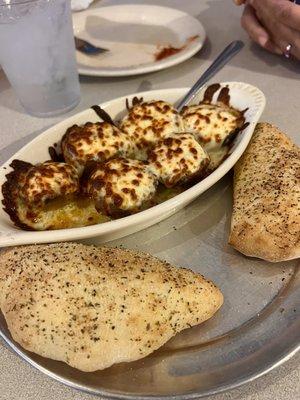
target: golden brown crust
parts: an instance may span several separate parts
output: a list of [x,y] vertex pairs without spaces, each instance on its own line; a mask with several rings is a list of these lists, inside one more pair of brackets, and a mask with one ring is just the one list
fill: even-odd
[[132,214],[142,210],[153,198],[155,194],[158,182],[156,176],[150,171],[146,162],[130,159],[120,158],[116,158],[104,163],[100,163],[93,168],[92,172],[87,179],[86,186],[86,191],[89,196],[95,200],[97,208],[106,215],[115,217]]
[[175,267],[150,255],[129,250],[109,248],[99,248],[72,243],[59,243],[48,245],[22,246],[0,253],[0,307],[4,315],[13,338],[25,348],[45,357],[63,361],[83,371],[92,371],[106,368],[115,363],[133,361],[146,356],[161,346],[179,331],[211,318],[223,303],[223,296],[213,283],[205,280],[202,276],[188,270]]
[[164,138],[173,133],[180,132],[183,130],[183,124],[181,116],[172,105],[164,101],[159,100],[157,101],[143,102],[137,99],[133,102],[133,106],[129,108],[129,112],[123,119],[120,125],[120,129],[125,132],[134,144],[135,148],[134,157],[140,159],[146,159],[146,154],[148,150],[156,144],[159,140]]
[[12,222],[18,227],[24,230],[31,230],[33,229],[20,220],[18,210],[17,200],[21,189],[20,184],[21,180],[23,182],[27,173],[32,166],[32,164],[19,160],[13,160],[10,166],[13,170],[8,174],[6,176],[6,180],[2,186],[2,192],[3,198],[2,202],[3,206],[3,210],[8,214]]
[[68,128],[61,142],[62,151],[66,162],[76,167],[81,172],[86,165],[91,161],[104,162],[112,158],[130,155],[132,152],[133,145],[125,133],[119,130],[116,126],[106,122],[98,122],[96,123],[88,122],[81,126],[75,125]]
[[150,169],[166,187],[170,188],[180,184],[187,183],[203,176],[206,169],[210,161],[209,156],[197,141],[191,133],[177,133],[167,137],[167,138],[160,140],[148,154],[148,158]]
[[226,139],[234,133],[236,135],[245,128],[245,119],[244,114],[246,110],[240,111],[233,108],[220,102],[216,104],[201,103],[198,105],[193,105],[185,107],[182,111],[182,115],[185,131],[188,132],[193,133],[196,138],[203,147],[208,151],[212,151],[221,147]]
[[4,211],[7,212],[14,224],[19,227],[26,230],[36,229],[38,222],[40,213],[43,212],[43,207],[49,200],[61,197],[65,197],[71,194],[75,194],[79,192],[79,178],[75,168],[65,163],[60,163],[49,161],[35,165],[19,160],[14,160],[10,165],[13,170],[6,176],[6,180],[2,187],[3,201]]
[[236,165],[234,171],[234,202],[229,243],[245,255],[261,258],[273,262],[283,261],[300,257],[300,149],[289,138],[273,125],[266,123],[261,123],[257,126],[250,144],[241,158]]

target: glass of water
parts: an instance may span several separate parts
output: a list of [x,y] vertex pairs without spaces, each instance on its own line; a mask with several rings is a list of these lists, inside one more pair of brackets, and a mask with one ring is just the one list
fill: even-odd
[[66,112],[76,106],[80,99],[80,90],[75,55],[75,51],[70,4],[70,0],[0,0],[0,63],[25,110],[32,115],[43,117],[52,116]]

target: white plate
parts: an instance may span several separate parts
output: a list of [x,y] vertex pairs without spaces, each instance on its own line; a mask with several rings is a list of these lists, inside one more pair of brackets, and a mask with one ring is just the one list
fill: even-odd
[[[204,28],[198,20],[183,12],[175,9],[149,5],[122,5],[115,6],[95,8],[82,12],[73,14],[73,28],[76,36],[100,47],[110,49],[110,51],[96,56],[88,56],[76,51],[79,74],[98,76],[126,76],[146,73],[163,69],[180,63],[190,58],[202,48],[206,36]],[[163,48],[169,46],[182,49],[179,52],[160,61],[155,61],[155,55]]]
[[[259,89],[245,83],[235,82],[221,83],[221,85],[229,84],[231,105],[241,110],[249,108],[245,115],[246,119],[250,124],[236,139],[230,155],[215,171],[206,178],[189,189],[171,199],[149,209],[127,217],[112,221],[87,227],[38,232],[24,231],[14,226],[5,212],[0,208],[0,246],[8,246],[32,243],[45,243],[49,242],[80,239],[97,236],[103,242],[126,236],[155,224],[180,210],[222,178],[233,166],[245,150],[251,138],[255,126],[265,107],[265,97]],[[5,176],[11,169],[9,165],[13,159],[19,159],[33,163],[41,162],[49,159],[48,147],[59,141],[68,127],[74,124],[82,124],[88,121],[94,122],[100,120],[91,108],[73,116],[49,129],[37,137],[18,152],[0,168],[0,187],[5,180]],[[146,100],[159,99],[174,103],[184,96],[189,88],[176,88],[143,92],[123,97],[101,104],[101,107],[105,110],[114,118],[124,115],[126,98],[130,100],[135,96],[142,97]],[[194,101],[199,102],[203,95],[203,90]]]

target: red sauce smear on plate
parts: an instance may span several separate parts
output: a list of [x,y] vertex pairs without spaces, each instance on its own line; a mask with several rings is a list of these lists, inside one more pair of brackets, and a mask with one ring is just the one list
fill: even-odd
[[153,56],[155,56],[155,61],[159,61],[163,59],[171,56],[181,51],[187,47],[187,45],[199,37],[198,34],[187,39],[186,44],[179,48],[175,48],[171,46],[167,46],[162,48],[159,48],[157,53]]

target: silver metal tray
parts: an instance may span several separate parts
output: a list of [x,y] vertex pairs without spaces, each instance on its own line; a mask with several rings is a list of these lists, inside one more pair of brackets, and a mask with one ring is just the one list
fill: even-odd
[[[202,397],[229,389],[250,381],[267,372],[292,356],[300,347],[300,272],[297,267],[298,261],[275,264],[244,257],[229,247],[227,243],[232,201],[231,176],[227,175],[224,179],[183,210],[163,222],[136,234],[109,244],[144,250],[178,265],[190,268],[203,274],[214,281],[221,289],[225,297],[225,304],[214,318],[203,324],[185,331],[170,341],[162,348],[146,358],[136,362],[116,365],[106,370],[93,373],[82,373],[62,363],[43,358],[25,351],[12,341],[3,317],[0,313],[0,332],[5,341],[23,358],[41,371],[67,385],[92,393],[112,398],[136,398],[159,397],[188,399]],[[95,238],[83,242],[98,244]]]

